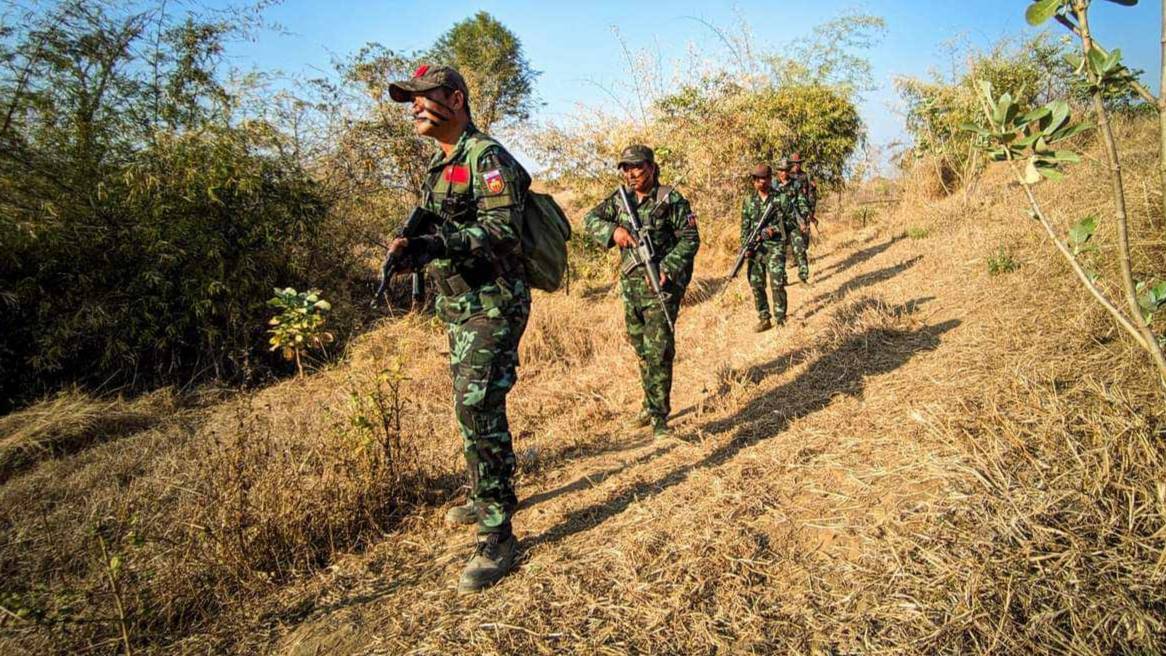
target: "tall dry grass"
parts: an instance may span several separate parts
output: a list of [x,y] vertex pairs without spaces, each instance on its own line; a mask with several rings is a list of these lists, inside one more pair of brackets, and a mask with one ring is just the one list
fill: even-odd
[[[457,498],[462,484],[460,442],[450,413],[447,347],[442,327],[417,315],[383,322],[353,343],[339,366],[182,413],[163,403],[131,430],[106,430],[100,422],[135,416],[131,404],[56,400],[0,421],[6,431],[28,436],[85,435],[82,448],[63,448],[19,467],[0,489],[0,648],[17,653],[119,652],[123,627],[137,653],[273,652],[285,623],[323,632],[333,622],[316,601],[336,597],[369,628],[346,649],[448,651],[466,643],[483,652],[806,653],[1159,653],[1166,644],[1166,488],[1163,483],[1165,416],[1148,366],[1079,288],[1024,214],[1019,189],[991,171],[970,192],[943,197],[908,187],[902,203],[860,231],[846,230],[843,218],[823,217],[828,241],[818,243],[815,287],[799,291],[796,319],[772,349],[748,337],[740,318],[753,316],[743,284],[721,285],[736,246],[736,215],[727,207],[701,217],[704,245],[681,319],[678,395],[690,401],[683,441],[654,446],[629,437],[621,422],[641,401],[610,267],[576,279],[569,293],[538,294],[521,353],[520,381],[509,401],[526,504],[532,559],[495,594],[466,607],[440,591],[462,554],[433,548],[440,506]],[[1131,184],[1148,186],[1135,213],[1137,270],[1148,273],[1162,269],[1161,200],[1154,195],[1146,125],[1123,125]],[[1082,212],[1107,212],[1098,162],[1089,159],[1067,182],[1039,190],[1067,226]],[[1003,248],[1020,264],[1017,272],[989,277],[986,260]],[[1114,247],[1104,227],[1097,238],[1101,257]],[[365,596],[363,584],[384,579],[387,589]]]

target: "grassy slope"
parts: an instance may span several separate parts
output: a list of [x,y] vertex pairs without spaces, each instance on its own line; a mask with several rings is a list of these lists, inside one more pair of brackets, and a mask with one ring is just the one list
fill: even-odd
[[[1166,646],[1166,557],[1163,412],[1144,361],[1084,297],[1016,206],[1018,191],[991,174],[974,195],[931,202],[917,194],[864,231],[833,223],[816,250],[814,286],[791,286],[792,322],[781,331],[754,335],[750,295],[742,279],[720,290],[732,227],[704,225],[710,238],[680,322],[675,396],[677,438],[658,442],[621,426],[640,403],[634,356],[623,342],[618,298],[603,286],[537,299],[510,410],[520,459],[522,567],[488,595],[459,599],[452,586],[471,547],[470,533],[441,526],[442,505],[454,498],[459,464],[439,328],[414,321],[388,323],[364,337],[344,365],[212,410],[182,433],[149,431],[42,465],[0,487],[0,521],[17,541],[91,545],[77,518],[141,516],[153,501],[144,551],[128,551],[133,577],[178,612],[214,614],[214,604],[180,601],[196,591],[243,599],[170,651],[307,654],[326,653],[581,653],[964,652],[1067,653],[1153,652]],[[336,440],[351,413],[347,391],[365,389],[384,363],[402,355],[412,404],[406,411],[406,435],[421,466],[388,491],[354,444]],[[77,570],[89,583],[82,602],[111,614],[111,595],[94,568],[66,555],[14,554],[9,539],[3,561],[8,572]],[[1042,191],[1058,210],[1104,202],[1080,178]],[[170,524],[197,523],[208,533],[240,523],[248,544],[235,549]],[[51,635],[8,620],[8,638],[23,650],[44,649]],[[364,546],[311,577],[297,576],[332,556],[321,535]],[[278,573],[270,584],[232,580],[232,557]],[[1004,246],[1022,264],[1017,272],[990,278],[985,259]],[[164,538],[197,544],[180,549],[156,547]]]

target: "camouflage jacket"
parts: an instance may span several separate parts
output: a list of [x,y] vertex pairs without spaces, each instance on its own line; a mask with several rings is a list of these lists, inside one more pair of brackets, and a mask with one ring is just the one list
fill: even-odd
[[797,191],[805,197],[809,205],[809,213],[811,216],[815,212],[818,199],[816,182],[815,184],[806,172],[802,172],[790,175],[791,181],[794,185]]
[[[743,246],[763,214],[769,202],[780,202],[776,192],[771,191],[764,201],[758,192],[754,191],[743,202],[741,214],[741,226],[740,241]],[[775,227],[779,227],[775,220],[771,218],[769,225]],[[777,213],[780,217],[781,213],[779,209]]]
[[811,205],[805,194],[801,192],[795,181],[791,179],[785,183],[775,182],[775,191],[778,195],[779,212],[788,229],[798,227],[799,220],[804,221],[809,219],[811,211]]
[[[649,235],[656,249],[654,258],[663,273],[682,286],[686,286],[691,276],[694,259],[700,244],[696,218],[687,200],[675,189],[668,191],[666,197],[661,199],[661,187],[657,185],[634,209],[644,229]],[[620,226],[632,231],[626,213],[615,192],[610,196],[593,208],[584,218],[584,230],[588,237],[596,243],[606,248],[614,246],[612,236],[616,228]],[[626,249],[621,255],[621,268],[625,276],[632,275],[628,269],[633,255]]]
[[438,235],[444,246],[444,255],[428,266],[439,292],[436,301],[437,314],[447,322],[459,323],[478,313],[501,317],[511,302],[529,297],[521,262],[516,218],[530,184],[530,176],[499,143],[470,125],[447,157],[439,150],[431,161],[422,190],[424,206],[446,218]]

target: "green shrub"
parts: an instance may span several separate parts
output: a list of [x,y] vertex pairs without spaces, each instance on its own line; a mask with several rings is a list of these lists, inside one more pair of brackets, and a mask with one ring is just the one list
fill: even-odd
[[995,276],[1016,271],[1020,265],[1014,258],[1001,247],[995,254],[988,257],[987,262],[989,275]]

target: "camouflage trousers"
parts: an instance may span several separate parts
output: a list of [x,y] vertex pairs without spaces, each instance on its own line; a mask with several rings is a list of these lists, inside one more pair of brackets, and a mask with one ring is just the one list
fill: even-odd
[[767,241],[763,249],[747,260],[747,275],[752,290],[759,319],[763,321],[770,318],[770,307],[767,296],[766,279],[768,275],[773,297],[773,318],[781,322],[786,315],[788,302],[786,288],[786,243],[781,240]]
[[507,417],[506,396],[517,381],[518,347],[530,312],[530,295],[524,290],[502,308],[473,315],[463,321],[447,324],[456,417],[463,440],[463,450],[470,478],[471,491],[470,498],[477,512],[479,534],[499,533],[509,534],[517,500],[513,485],[515,458]]
[[[643,409],[654,417],[667,418],[671,411],[670,401],[675,343],[673,332],[669,326],[659,300],[645,279],[639,275],[624,277],[621,285],[628,339],[638,357],[641,380],[644,396]],[[664,288],[669,315],[676,320],[685,288],[670,281]]]
[[797,264],[799,278],[805,281],[809,278],[808,249],[808,235],[799,229],[796,222],[792,221],[786,224],[786,228],[794,260]]

